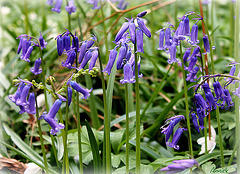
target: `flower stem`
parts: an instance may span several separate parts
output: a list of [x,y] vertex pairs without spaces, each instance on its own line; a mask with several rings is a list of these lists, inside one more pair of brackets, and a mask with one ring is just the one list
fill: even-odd
[[41,126],[39,118],[38,106],[37,101],[37,97],[35,89],[34,90],[35,97],[36,111],[37,122],[38,126],[39,136],[41,144],[42,153],[44,161],[45,171],[46,169],[46,174],[50,173],[49,172],[47,161],[46,154],[43,141]]
[[126,116],[126,132],[125,130],[126,138],[126,174],[130,173],[129,172],[129,109],[128,104],[129,106],[128,93],[128,88],[129,84],[127,83],[125,83],[125,100]]
[[[108,37],[107,30],[105,23],[105,19],[103,11],[103,5],[101,0],[100,2],[101,8],[100,12],[101,10],[101,14],[103,22],[104,34],[105,40],[106,52],[105,57],[108,57],[108,42],[107,35]],[[104,59],[103,62],[106,62],[106,59]]]
[[66,174],[69,174],[69,164],[68,153],[67,142],[68,126],[68,118],[69,120],[68,115],[69,110],[68,101],[69,103],[68,98],[68,91],[66,87],[66,100],[67,98],[66,105],[66,111],[65,126],[65,132],[64,136],[65,134],[64,145],[65,149],[64,150],[65,163],[66,167],[65,165],[66,170]]
[[[235,22],[235,30],[234,35],[235,33],[234,48],[234,55],[236,62],[240,63],[239,52],[239,19],[240,1],[236,1],[236,5],[235,14],[236,17]],[[239,112],[239,98],[237,97],[235,97],[235,106],[236,124],[236,140],[239,140],[240,133]],[[237,152],[237,171],[240,171],[240,157],[239,159],[240,153],[240,146],[238,145]],[[239,72],[239,66],[236,66],[236,72]],[[238,83],[235,83],[235,87],[237,88],[238,87]],[[234,142],[237,144],[238,144],[239,144],[239,141]]]
[[218,105],[216,109],[216,113],[218,128],[219,142],[220,147],[221,161],[221,166],[224,167],[224,159],[223,148],[222,137],[221,128],[220,117],[219,108]]
[[108,115],[107,106],[106,92],[106,88],[105,84],[104,75],[102,71],[103,70],[102,61],[100,54],[100,52],[98,48],[99,61],[100,65],[100,69],[102,85],[103,92],[104,110],[104,130],[105,150],[105,154],[102,155],[105,155],[105,160],[103,157],[103,164],[105,165],[104,168],[105,172],[104,173],[110,174],[111,172],[111,154],[109,148],[110,150],[110,132],[109,121],[110,119]]
[[187,121],[188,133],[189,139],[188,137],[189,152],[192,157],[193,157],[193,151],[192,142],[191,131],[190,122],[189,113],[188,98],[188,93],[187,95],[188,90],[186,80],[186,74],[184,68],[184,64],[182,50],[182,45],[180,42],[180,57],[182,64],[182,69],[184,84],[184,90],[186,110],[186,117]]
[[140,140],[140,101],[139,90],[139,86],[138,69],[138,61],[137,52],[137,48],[136,41],[134,45],[135,62],[135,81],[136,79],[135,86],[136,102],[136,174],[139,174],[140,172],[141,161],[141,157]]
[[[71,16],[66,10],[68,17],[68,28],[70,32],[71,30]],[[68,1],[66,0],[66,6],[68,3]]]

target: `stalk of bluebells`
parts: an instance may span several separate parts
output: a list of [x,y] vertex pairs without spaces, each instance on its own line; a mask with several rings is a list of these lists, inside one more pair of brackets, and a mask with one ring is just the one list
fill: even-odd
[[[55,0],[55,4],[53,4],[53,0],[48,0],[47,3],[48,4],[52,6],[54,6],[51,10],[55,12],[59,13],[61,12],[62,0]],[[76,11],[76,8],[74,4],[74,0],[68,0],[68,3],[65,7],[65,9],[69,14],[70,15]]]
[[54,135],[58,132],[59,132],[59,129],[64,129],[65,126],[61,123],[58,124],[57,121],[58,121],[56,117],[56,115],[61,106],[62,102],[63,101],[59,99],[57,100],[56,100],[51,108],[48,113],[48,115],[45,111],[41,117],[39,117],[39,120],[44,119],[51,127],[52,128],[50,132],[53,136]]

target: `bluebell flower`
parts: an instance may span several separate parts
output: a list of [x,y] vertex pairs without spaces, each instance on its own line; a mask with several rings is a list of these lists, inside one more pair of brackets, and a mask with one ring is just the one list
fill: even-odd
[[16,101],[16,105],[20,105],[24,106],[28,105],[27,97],[29,93],[29,91],[31,87],[31,85],[26,85],[22,90],[20,98]]
[[210,52],[209,40],[207,35],[204,35],[203,38],[204,47],[206,51],[206,52]]
[[213,86],[215,94],[216,95],[215,99],[217,102],[220,98],[221,100],[223,95],[224,95],[223,90],[221,84],[217,81],[213,83]]
[[132,20],[129,25],[129,31],[132,43],[135,44],[136,32],[136,27],[133,21],[134,20]]
[[34,115],[36,113],[35,100],[35,94],[34,93],[30,93],[29,95],[28,104],[26,111],[29,115],[30,114]]
[[54,8],[53,8],[50,10],[57,12],[58,13],[62,12],[61,11],[62,0],[56,0],[56,2]]
[[137,28],[136,34],[137,48],[137,52],[141,52],[144,53],[143,46],[143,31],[139,28]]
[[150,31],[146,26],[143,20],[144,19],[138,18],[137,19],[138,26],[146,36],[150,38],[151,36],[151,32]]
[[[140,78],[144,75],[140,74],[139,74],[141,66],[140,62],[140,58],[137,64],[138,66],[138,78]],[[134,60],[133,69],[133,78],[135,78],[135,62]]]
[[199,25],[195,24],[192,26],[191,35],[191,39],[190,43],[193,45],[198,44],[199,43],[198,36],[198,26]]
[[118,32],[115,38],[115,42],[117,42],[121,39],[123,35],[127,30],[129,27],[129,22],[124,22],[122,26]]
[[214,110],[215,108],[216,110],[216,102],[214,98],[212,93],[211,92],[207,92],[206,94],[205,92],[206,101],[208,102],[210,110],[212,110],[212,106]]
[[72,101],[72,88],[70,87],[69,86],[67,90],[68,94],[68,105],[69,107]]
[[164,38],[165,34],[164,33],[164,29],[162,29],[160,30],[159,39],[159,47],[156,49],[160,50],[164,50]]
[[195,47],[191,56],[190,55],[190,60],[194,57],[196,57],[200,50],[200,47],[198,45],[196,48]]
[[209,108],[208,104],[206,102],[200,93],[196,93],[198,94],[195,94],[194,99],[197,105],[200,106],[201,109],[205,110]]
[[198,133],[199,132],[200,133],[199,127],[198,120],[195,113],[193,112],[192,111],[191,115],[193,123],[194,126]]
[[182,134],[185,129],[183,128],[178,128],[176,132],[174,133],[173,137],[172,142],[166,142],[166,144],[170,147],[175,148],[173,149],[179,150],[179,145],[177,145],[178,142]]
[[69,5],[65,7],[66,11],[71,15],[71,13],[72,13],[76,11],[76,7],[74,5],[74,0],[69,0],[68,4]]
[[63,39],[62,37],[58,37],[57,40],[57,51],[59,56],[61,56],[63,52],[64,48],[64,44]]
[[31,68],[31,72],[35,75],[37,75],[41,73],[42,71],[41,67],[40,69],[41,62],[41,58],[40,58],[36,60],[34,65],[35,66]]
[[137,17],[141,17],[140,18],[146,15],[147,13],[147,11],[144,11],[139,13],[138,12]]
[[171,34],[171,29],[169,28],[168,27],[165,31],[165,47],[168,48],[172,45],[171,40],[172,39]]
[[98,0],[90,0],[86,1],[86,2],[93,5],[92,9],[99,9],[101,7],[99,6],[98,5]]
[[189,20],[188,16],[186,16],[183,21],[184,21],[184,33],[183,34],[187,36],[191,35],[190,34],[190,31]]
[[178,40],[185,40],[185,36],[184,35],[185,31],[184,26],[184,21],[180,21],[179,25],[175,33],[174,37]]
[[19,99],[20,101],[21,94],[23,89],[25,85],[25,83],[21,82],[18,87],[18,88],[15,93],[16,94],[12,94],[8,96],[11,101],[16,104],[17,100]]
[[201,130],[205,128],[204,125],[205,111],[200,108],[196,108],[196,110],[198,117],[199,123]]
[[[230,76],[234,76],[236,70],[236,66],[234,65],[233,65],[230,70],[229,74]],[[232,80],[233,79],[229,77],[227,78],[223,78],[228,82]]]
[[85,100],[90,96],[90,92],[92,91],[92,87],[89,91],[89,89],[85,89],[80,86],[77,82],[73,81],[71,81],[70,84],[72,88],[78,92],[82,93],[83,95],[82,99],[86,99]]
[[85,54],[85,55],[82,62],[81,63],[79,68],[78,69],[78,70],[83,69],[84,69],[84,68],[88,62],[91,58],[92,56],[92,51],[94,50],[88,50]]
[[192,71],[188,74],[187,75],[186,81],[195,82],[195,80],[193,80],[197,78],[197,76],[196,75],[199,70],[199,67],[197,66],[195,67],[194,67]]
[[128,62],[124,65],[123,69],[124,75],[124,79],[120,80],[120,83],[124,84],[125,83],[135,83],[135,81],[137,80],[133,79],[133,73],[131,64]]
[[93,38],[92,36],[89,40],[88,38],[86,45],[88,50],[91,46],[92,48],[92,46],[97,39],[95,36]]
[[24,106],[20,105],[19,106],[19,110],[20,108],[19,114],[22,114],[26,112],[26,110]]
[[40,33],[39,40],[41,49],[46,48],[47,42],[45,42],[45,39],[44,41],[41,31]]
[[30,61],[29,59],[31,54],[33,50],[33,46],[29,46],[29,48],[28,48],[26,53],[22,59],[23,60],[27,62],[31,62]]
[[116,47],[110,51],[109,58],[107,65],[103,71],[104,72],[108,73],[109,76],[111,72],[111,70],[116,59],[117,53],[116,48],[118,47]]
[[211,88],[210,88],[208,83],[203,83],[202,85],[203,91],[204,89],[205,94],[209,92],[211,93]]
[[63,101],[59,99],[57,100],[56,100],[51,108],[48,113],[48,115],[45,111],[41,117],[39,117],[39,120],[44,119],[51,127],[52,128],[50,132],[53,136],[54,135],[58,132],[59,132],[59,129],[64,129],[65,126],[61,123],[57,124],[57,119],[55,118],[57,113],[61,106],[62,102]]
[[76,49],[78,53],[79,49],[79,41],[77,36],[76,35],[76,31],[74,37],[72,40],[72,48]]
[[89,70],[92,70],[95,65],[96,61],[98,57],[98,50],[95,49],[92,53],[92,55],[89,66]]
[[129,48],[126,54],[125,59],[127,62],[131,57],[132,53],[130,47]]
[[118,2],[117,8],[121,10],[125,10],[129,3],[123,0],[119,0],[119,4]]
[[224,90],[223,88],[223,93],[224,93],[223,97],[223,101],[221,109],[222,108],[223,110],[226,104],[226,110],[230,108],[229,107],[234,105],[234,104],[231,97],[229,90],[225,88]]
[[67,60],[63,60],[61,64],[63,66],[69,69],[70,69],[74,68],[72,66],[76,57],[76,53],[74,49],[73,49],[67,53]]
[[127,46],[124,44],[120,47],[118,57],[116,65],[117,69],[118,70],[122,68],[123,59],[125,56],[127,52]]
[[167,62],[170,64],[175,63],[173,62],[178,62],[178,59],[176,59],[176,51],[177,53],[176,45],[174,44],[170,46],[169,50],[170,56],[170,60],[169,58]]
[[188,48],[185,52],[183,56],[183,62],[185,63],[189,57],[191,52],[191,48]]
[[23,38],[21,36],[19,43],[17,51],[17,55],[18,54],[21,52],[22,48],[22,42]]
[[233,94],[239,97],[240,97],[240,84],[239,82],[239,87],[235,89],[237,90],[233,91]]
[[79,65],[81,63],[86,52],[87,48],[87,41],[84,41],[81,46],[80,49],[79,58],[78,56]]
[[193,71],[193,67],[195,66],[197,61],[197,57],[195,56],[190,60],[189,65],[188,67],[185,67],[185,71],[186,70],[190,72]]
[[167,172],[166,174],[180,173],[181,172],[186,169],[191,168],[195,166],[199,166],[198,162],[194,159],[184,159],[182,160],[174,160],[173,163],[175,164],[171,164],[166,167],[161,169],[161,171],[165,171]]
[[53,1],[55,0],[47,0],[47,2],[46,3],[51,6],[53,6]]
[[63,37],[63,47],[66,51],[70,50],[71,46],[71,39],[69,35],[67,34],[66,33]]

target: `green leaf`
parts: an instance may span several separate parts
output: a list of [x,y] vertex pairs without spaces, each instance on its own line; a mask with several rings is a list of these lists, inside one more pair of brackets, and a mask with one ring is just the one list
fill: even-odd
[[117,166],[119,166],[121,161],[119,156],[117,155],[111,154],[111,157],[112,161],[111,159],[112,163],[112,167],[117,168],[119,167]]
[[30,158],[35,161],[40,161],[43,165],[43,160],[41,156],[39,155],[29,147],[30,146],[25,143],[25,141],[24,143],[21,139],[17,134],[4,123],[3,122],[3,127],[6,133],[10,136],[11,140],[15,143],[18,148],[20,149]]
[[101,157],[100,157],[98,144],[96,140],[92,130],[88,122],[86,120],[86,125],[87,129],[90,142],[91,146],[92,153],[93,157],[94,173],[101,173]]
[[[149,156],[154,159],[156,159],[161,158],[160,154],[154,151],[150,148],[142,144],[140,145],[140,149],[144,152]],[[136,146],[136,141],[134,140],[130,140],[129,142],[131,145]]]
[[57,149],[58,152],[57,153],[58,162],[59,161],[62,159],[64,152],[63,140],[62,137],[56,137],[57,143],[57,147],[56,145]]

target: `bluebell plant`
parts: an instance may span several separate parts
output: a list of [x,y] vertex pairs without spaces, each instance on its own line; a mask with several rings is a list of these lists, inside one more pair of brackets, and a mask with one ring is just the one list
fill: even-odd
[[[51,10],[55,12],[60,13],[61,11],[61,7],[63,2],[61,1],[63,0],[48,0],[46,3],[51,6],[53,6],[53,8]],[[65,9],[69,14],[70,15],[76,11],[76,8],[74,4],[74,0],[68,0],[68,4],[66,4]]]

